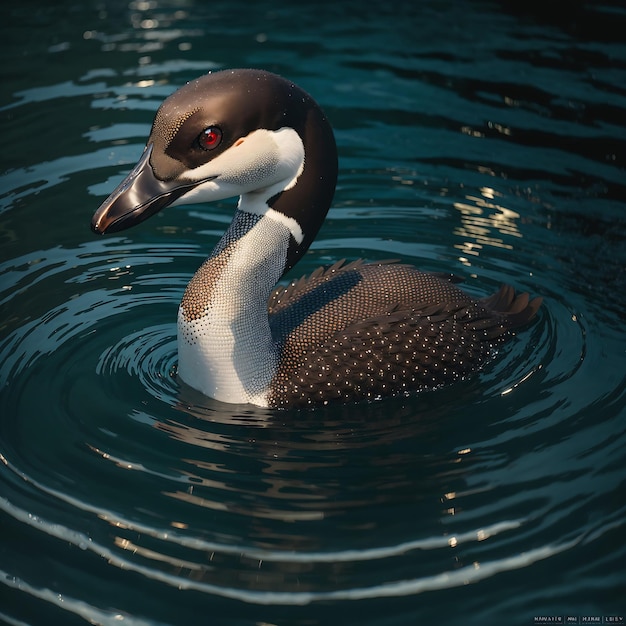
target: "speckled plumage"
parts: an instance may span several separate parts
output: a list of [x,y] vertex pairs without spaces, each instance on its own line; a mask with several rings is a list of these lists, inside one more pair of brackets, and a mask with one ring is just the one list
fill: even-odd
[[247,232],[260,220],[260,216],[243,213],[237,213],[238,220],[234,221],[208,259],[201,265],[188,284],[182,299],[180,307],[183,317],[187,323],[201,319],[205,314],[210,305],[214,287],[228,263],[235,245],[239,237]]
[[305,406],[337,401],[355,401],[438,387],[466,377],[480,368],[496,346],[507,338],[509,329],[525,323],[533,316],[539,303],[528,306],[528,296],[516,296],[510,287],[504,287],[490,299],[479,301],[473,300],[454,284],[454,278],[424,273],[411,266],[393,263],[367,264],[357,261],[348,264],[340,262],[273,292],[269,302],[270,326],[280,347],[280,358],[270,395],[269,406]]

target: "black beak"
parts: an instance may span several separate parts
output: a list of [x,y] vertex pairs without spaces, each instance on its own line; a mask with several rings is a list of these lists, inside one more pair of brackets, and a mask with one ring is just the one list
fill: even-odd
[[198,184],[197,182],[184,183],[160,180],[155,175],[150,162],[150,158],[152,151],[152,143],[146,147],[140,160],[129,174],[102,204],[95,213],[91,222],[91,229],[98,234],[103,234],[121,231],[142,222],[173,202]]

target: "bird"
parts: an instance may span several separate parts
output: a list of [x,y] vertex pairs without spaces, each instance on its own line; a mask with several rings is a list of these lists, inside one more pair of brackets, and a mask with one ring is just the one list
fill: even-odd
[[168,206],[239,198],[231,224],[187,285],[178,310],[178,377],[187,385],[220,402],[283,409],[301,409],[334,403],[357,403],[437,389],[474,375],[491,359],[501,344],[534,318],[542,302],[505,284],[491,296],[475,300],[457,285],[461,280],[452,274],[428,273],[400,261],[340,260],[284,285],[280,279],[298,262],[314,240],[331,206],[338,175],[337,146],[329,120],[315,100],[294,82],[270,72],[256,69],[227,69],[208,73],[187,83],[164,100],[157,111],[142,155],[135,167],[95,212],[90,226],[96,234],[115,233],[135,225]]

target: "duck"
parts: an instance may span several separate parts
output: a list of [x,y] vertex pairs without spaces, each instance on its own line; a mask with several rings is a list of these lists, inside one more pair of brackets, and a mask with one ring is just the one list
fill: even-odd
[[315,238],[333,201],[338,173],[337,147],[329,120],[314,99],[294,82],[268,71],[251,69],[213,71],[185,84],[162,102],[156,113],[143,153],[133,169],[94,213],[90,226],[96,234],[116,233],[136,225],[168,206],[209,202],[238,197],[231,224],[187,285],[177,314],[178,376],[188,386],[220,402],[281,409],[313,407],[337,402],[356,403],[436,389],[473,376],[492,358],[499,346],[535,317],[542,301],[505,285],[488,297],[476,300],[460,288],[457,276],[425,272],[400,261],[340,260],[284,285],[280,279],[301,259]]

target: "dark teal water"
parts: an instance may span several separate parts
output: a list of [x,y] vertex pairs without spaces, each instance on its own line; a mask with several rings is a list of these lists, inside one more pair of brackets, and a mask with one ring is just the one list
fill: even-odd
[[[623,616],[626,612],[626,295],[626,11],[620,2],[573,2],[558,19],[539,3],[455,2],[202,3],[196,0],[58,1],[52,4],[28,0],[3,8],[0,90],[0,622],[15,625],[87,624],[172,625],[525,625],[538,616]],[[341,172],[333,208],[315,244],[292,277],[341,258],[400,258],[428,270],[456,272],[475,295],[487,295],[503,281],[546,298],[537,323],[519,334],[478,377],[454,387],[414,397],[297,413],[225,405],[182,390],[176,378],[176,310],[186,283],[228,223],[234,204],[171,208],[123,235],[97,238],[88,230],[92,212],[138,159],[158,104],[178,86],[212,68],[263,67],[296,80],[322,104],[336,129]]]

